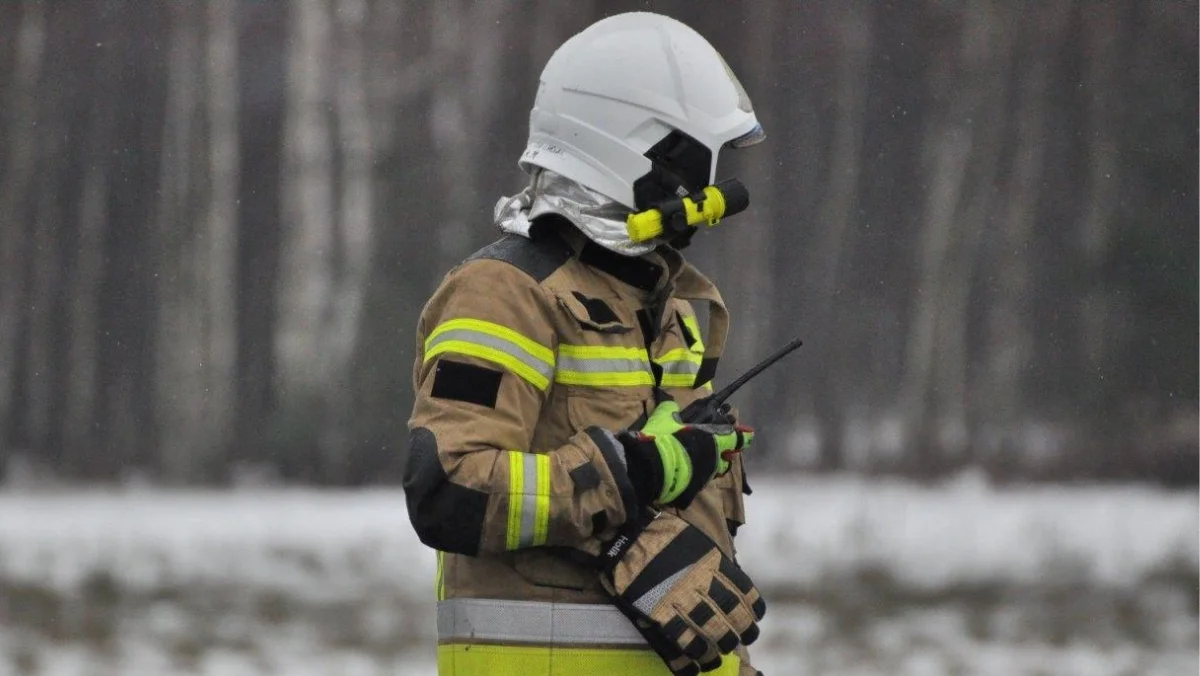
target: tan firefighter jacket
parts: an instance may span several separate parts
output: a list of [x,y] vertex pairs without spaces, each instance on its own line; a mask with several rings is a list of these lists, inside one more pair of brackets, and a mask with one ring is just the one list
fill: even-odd
[[[653,408],[656,382],[682,406],[711,392],[710,382],[725,341],[729,318],[716,287],[673,250],[665,248],[639,258],[622,257],[594,244],[564,221],[553,220],[551,228],[533,240],[510,234],[486,247],[450,272],[426,305],[419,321],[414,377],[416,399],[410,423],[410,448],[404,483],[410,518],[423,543],[439,550],[439,644],[545,644],[558,637],[573,645],[643,643],[626,618],[602,611],[609,607],[595,570],[563,556],[565,550],[595,551],[625,520],[632,489],[622,478],[621,450],[611,433],[628,427]],[[732,531],[744,521],[740,457],[731,472],[713,480],[681,514],[733,557]],[[520,614],[546,612],[557,607],[551,638],[520,634],[516,627],[545,620]],[[690,300],[708,304],[708,331],[701,331]]]

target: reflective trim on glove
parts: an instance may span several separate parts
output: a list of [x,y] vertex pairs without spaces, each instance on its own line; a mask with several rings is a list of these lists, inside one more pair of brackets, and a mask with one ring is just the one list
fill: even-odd
[[659,639],[650,644],[677,674],[681,654],[705,671],[720,665],[721,657],[737,647],[753,643],[759,635],[758,623],[765,613],[765,603],[749,578],[734,562],[723,555],[715,543],[702,532],[681,518],[668,513],[658,513],[622,534],[605,548],[601,557],[607,567],[601,581],[618,607],[636,623],[641,622]]
[[[686,508],[703,487],[715,476],[722,475],[729,471],[733,457],[752,443],[754,435],[752,428],[738,425],[686,424],[680,421],[679,407],[676,402],[668,400],[658,404],[640,431],[625,431],[618,437],[631,455],[649,455],[654,466],[644,469],[639,494],[644,501]],[[648,487],[644,483],[650,476],[658,483]]]

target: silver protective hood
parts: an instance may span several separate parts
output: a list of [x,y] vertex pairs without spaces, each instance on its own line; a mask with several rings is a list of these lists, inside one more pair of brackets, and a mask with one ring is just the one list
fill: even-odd
[[628,208],[595,191],[553,172],[539,168],[534,170],[529,186],[515,196],[499,198],[494,210],[494,223],[504,232],[530,237],[531,222],[540,216],[552,213],[562,216],[576,226],[593,242],[616,253],[627,256],[639,256],[653,251],[658,244],[655,240],[639,243],[631,242],[626,227],[626,217],[631,212]]

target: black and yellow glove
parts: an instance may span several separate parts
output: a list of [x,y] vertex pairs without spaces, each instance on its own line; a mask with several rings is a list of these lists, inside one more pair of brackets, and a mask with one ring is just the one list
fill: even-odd
[[603,549],[600,556],[603,567],[601,582],[622,612],[632,620],[674,674],[689,675],[718,668],[724,655],[733,651],[739,644],[750,645],[759,635],[758,621],[764,616],[766,605],[748,576],[731,560],[723,555],[715,543],[702,532],[681,518],[665,512],[652,512],[624,531]]
[[640,430],[626,430],[616,435],[626,452],[630,478],[640,501],[644,504],[654,503],[686,508],[700,491],[713,477],[729,471],[733,457],[752,444],[754,431],[747,426],[728,424],[689,424],[681,421],[678,403],[669,400],[659,403]]

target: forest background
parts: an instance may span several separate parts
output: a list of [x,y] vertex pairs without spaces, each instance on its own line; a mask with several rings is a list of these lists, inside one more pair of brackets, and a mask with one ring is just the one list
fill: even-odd
[[275,479],[342,485],[396,482],[403,467],[416,316],[445,271],[493,238],[492,205],[525,183],[516,166],[540,69],[559,43],[601,16],[645,7],[683,19],[711,40],[740,76],[770,137],[764,145],[722,156],[721,175],[739,177],[752,191],[751,209],[698,238],[686,254],[719,283],[733,313],[733,335],[719,380],[726,381],[796,334],[806,341],[801,351],[738,394],[736,403],[761,433],[752,466],[780,470],[888,472],[929,479],[977,467],[999,480],[1148,480],[1173,485],[1197,483],[1198,416],[1197,6],[1195,1],[735,2],[628,2],[341,0],[162,2],[0,2],[0,469],[103,482],[142,477],[173,485]]

